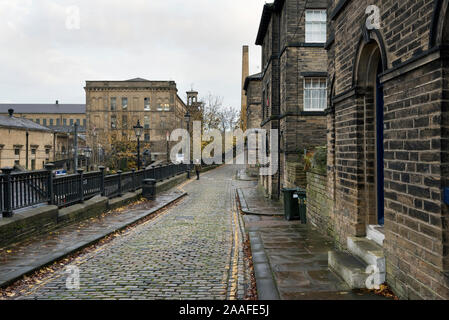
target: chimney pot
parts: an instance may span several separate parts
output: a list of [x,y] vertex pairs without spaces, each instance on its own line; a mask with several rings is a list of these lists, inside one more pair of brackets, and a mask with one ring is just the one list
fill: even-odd
[[9,109],[8,112],[10,117],[13,117],[14,111],[14,109]]

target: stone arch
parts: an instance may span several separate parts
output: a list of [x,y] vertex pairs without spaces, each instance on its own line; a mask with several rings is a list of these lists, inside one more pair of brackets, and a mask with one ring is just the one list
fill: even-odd
[[[380,33],[378,32],[364,30],[364,35],[360,42],[356,57],[353,77],[354,85],[356,88],[356,101],[362,123],[359,134],[360,159],[362,159],[359,169],[363,174],[363,182],[360,188],[359,209],[358,218],[361,224],[366,226],[380,224],[384,215],[384,182],[383,137],[383,107],[379,107],[379,79],[381,74],[386,71],[388,64],[387,57]],[[382,104],[383,102],[383,92],[382,94]]]
[[[449,80],[449,0],[441,0],[441,6],[437,15],[439,19],[435,23],[437,26],[437,30],[435,46],[441,46],[441,62],[443,81],[442,96],[444,97],[449,94],[449,90],[446,85]],[[449,187],[449,108],[449,104],[446,100],[442,100],[441,110],[442,114],[441,121],[441,188],[444,190]],[[442,246],[443,271],[449,272],[449,244],[447,240],[449,237],[449,206],[443,202],[441,210],[442,228],[442,233],[441,237],[443,240]]]
[[449,4],[449,0],[435,0],[434,3],[432,18],[430,26],[429,41],[429,49],[433,48],[440,45],[448,44],[447,40],[449,35],[448,10]]
[[368,31],[365,26],[362,31],[363,35],[359,41],[358,49],[355,56],[354,61],[355,61],[353,73],[353,86],[360,86],[360,76],[367,72],[364,62],[367,62],[368,54],[373,51],[377,46],[378,52],[376,53],[381,60],[383,71],[384,73],[388,68],[388,60],[384,42],[381,34],[378,30],[374,30]]

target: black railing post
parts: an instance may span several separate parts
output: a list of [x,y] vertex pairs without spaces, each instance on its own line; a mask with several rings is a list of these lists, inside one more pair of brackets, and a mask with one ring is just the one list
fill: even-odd
[[50,163],[46,164],[45,165],[45,169],[46,169],[48,173],[47,186],[47,192],[48,204],[50,205],[54,205],[55,201],[54,192],[54,176],[53,171],[55,167],[55,165]]
[[122,173],[124,173],[120,170],[117,172],[118,176],[118,195],[119,197],[122,196]]
[[4,181],[4,210],[1,215],[5,218],[9,218],[13,216],[12,207],[12,190],[11,173],[13,170],[13,168],[7,167],[6,168],[2,168],[2,173],[5,174]]
[[105,197],[106,192],[105,191],[105,168],[104,166],[100,166],[99,168],[101,175],[100,184],[100,188],[101,196],[104,197]]
[[78,169],[77,172],[79,175],[79,196],[81,204],[83,201],[84,203],[84,170],[82,169]]
[[136,169],[132,169],[132,189],[134,193],[137,190],[136,185],[136,178],[135,180],[136,174]]

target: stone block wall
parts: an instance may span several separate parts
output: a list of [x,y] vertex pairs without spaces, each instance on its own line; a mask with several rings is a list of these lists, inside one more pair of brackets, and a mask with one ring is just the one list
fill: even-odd
[[327,175],[314,171],[309,171],[307,174],[307,221],[317,228],[322,234],[333,235],[332,221],[330,215],[330,208],[332,208],[332,200],[327,189]]
[[305,188],[307,184],[307,180],[306,173],[304,170],[304,163],[302,162],[287,162],[286,165],[286,172],[284,182],[284,187],[289,188],[293,188],[298,186],[304,188]]

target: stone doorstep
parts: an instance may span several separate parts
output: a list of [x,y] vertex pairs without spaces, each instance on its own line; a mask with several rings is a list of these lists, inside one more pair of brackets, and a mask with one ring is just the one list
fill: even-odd
[[382,247],[375,242],[366,238],[348,237],[347,243],[349,251],[355,256],[359,258],[366,263],[377,267],[380,273],[386,273],[386,265],[384,252]]
[[351,289],[357,289],[366,288],[366,281],[369,275],[366,272],[368,265],[365,263],[357,259],[349,253],[333,251],[328,252],[328,258],[329,268],[347,283]]
[[385,239],[385,235],[383,232],[383,228],[382,226],[370,225],[367,228],[367,239],[371,240],[378,244],[378,245],[382,247]]

